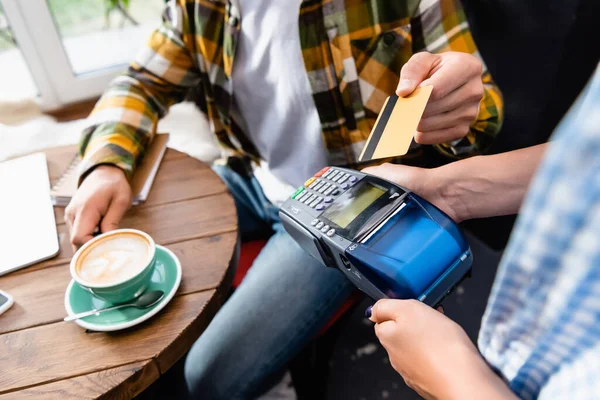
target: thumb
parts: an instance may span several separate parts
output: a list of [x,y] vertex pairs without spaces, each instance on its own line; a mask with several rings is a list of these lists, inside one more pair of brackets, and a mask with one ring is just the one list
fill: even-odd
[[101,222],[100,227],[101,232],[104,233],[119,228],[119,224],[125,213],[130,206],[131,202],[129,196],[118,196],[113,198],[106,213]]
[[428,78],[431,72],[440,61],[440,56],[425,52],[421,52],[413,55],[405,65],[401,68],[400,80],[396,92],[398,96],[403,97],[407,96],[413,92],[424,80]]
[[380,177],[417,193],[421,194],[425,180],[428,175],[428,170],[416,167],[397,164],[384,163],[378,166],[366,168],[361,171],[363,172]]
[[375,323],[379,324],[388,321],[393,321],[401,314],[405,301],[401,300],[384,299],[380,300],[372,307],[370,320]]
[[398,184],[402,186],[405,186],[407,182],[410,183],[410,176],[411,168],[415,168],[399,164],[385,163],[377,166],[364,168],[361,172],[362,172],[376,176]]
[[71,242],[75,248],[80,247],[88,241],[92,239],[95,230],[101,217],[99,212],[96,209],[84,209],[77,214],[73,222],[73,228],[71,234]]

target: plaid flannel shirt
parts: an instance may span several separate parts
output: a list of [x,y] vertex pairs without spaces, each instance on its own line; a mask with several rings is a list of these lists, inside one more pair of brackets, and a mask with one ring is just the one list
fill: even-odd
[[600,395],[600,126],[600,66],[586,89],[556,130],[550,147],[533,181],[499,268],[483,319],[478,342],[482,354],[507,382],[510,387],[520,398],[548,400],[555,399],[598,399]]
[[[299,33],[304,61],[321,123],[329,164],[354,166],[387,96],[395,92],[401,68],[415,52],[426,51],[434,53],[457,51],[479,55],[459,0],[375,0],[304,0],[300,8]],[[82,175],[98,164],[114,164],[130,175],[155,131],[157,123],[172,104],[182,101],[191,88],[201,92],[203,109],[222,147],[234,155],[248,155],[257,161],[261,156],[230,113],[233,91],[231,78],[236,45],[241,28],[239,10],[234,3],[227,0],[179,0],[170,2],[165,11],[162,26],[153,33],[146,47],[123,75],[115,79],[97,104],[89,119],[90,125],[84,130],[80,144]],[[443,154],[453,158],[478,154],[488,147],[500,128],[502,117],[502,98],[489,73],[483,70],[484,96],[481,101],[479,115],[465,138],[456,142],[435,146]]]

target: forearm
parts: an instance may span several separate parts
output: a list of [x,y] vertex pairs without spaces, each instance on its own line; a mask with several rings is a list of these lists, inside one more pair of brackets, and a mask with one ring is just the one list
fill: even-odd
[[440,195],[454,212],[457,219],[462,220],[484,217],[513,214],[518,212],[531,180],[546,148],[547,144],[540,145],[496,155],[474,157],[448,164],[432,171],[431,184],[435,185]]
[[133,173],[135,166],[142,156],[155,131],[158,120],[166,114],[170,106],[183,100],[190,89],[200,86],[200,73],[194,55],[194,42],[189,38],[194,36],[189,31],[188,17],[184,5],[173,2],[168,5],[170,12],[165,12],[162,26],[151,35],[146,46],[124,74],[115,79],[97,104],[89,118],[89,126],[84,130],[81,138],[79,152],[83,159],[80,172],[84,176],[99,164],[110,164],[119,167],[129,176]]
[[110,164],[120,168],[130,177],[138,160],[142,157],[146,146],[151,139],[160,115],[147,95],[143,96],[144,91],[139,87],[139,83],[130,76],[122,76],[115,80],[96,105],[88,119],[89,124],[82,133],[79,144],[79,154],[83,158],[80,171],[82,177],[88,174],[92,169],[101,164]]
[[439,400],[477,400],[481,399],[492,400],[512,400],[518,398],[503,381],[499,376],[494,373],[481,357],[478,353],[472,356],[478,358],[461,370],[456,380],[448,384],[449,387],[445,390],[445,394],[438,397]]

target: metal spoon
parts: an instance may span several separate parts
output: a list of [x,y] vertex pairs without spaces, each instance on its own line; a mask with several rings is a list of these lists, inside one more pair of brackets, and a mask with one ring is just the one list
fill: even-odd
[[150,291],[143,294],[135,300],[131,302],[102,309],[96,309],[89,311],[80,313],[65,317],[63,321],[67,322],[75,320],[92,315],[98,314],[102,312],[124,308],[129,307],[134,307],[140,309],[148,308],[158,303],[164,296],[164,292],[159,290]]

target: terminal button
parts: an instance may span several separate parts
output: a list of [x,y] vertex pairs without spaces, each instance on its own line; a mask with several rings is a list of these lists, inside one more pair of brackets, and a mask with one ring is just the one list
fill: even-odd
[[326,173],[330,168],[328,167],[326,167],[322,169],[313,176],[317,177],[320,177]]
[[313,201],[310,205],[311,209],[312,208],[316,207],[320,202],[321,204],[322,199],[323,198],[319,197]]
[[313,183],[316,179],[315,177],[312,177],[308,179],[304,184],[305,187],[307,187]]
[[327,189],[323,194],[326,196],[330,195],[335,189],[336,191],[336,187],[332,185],[332,186]]
[[344,183],[349,177],[349,175],[347,174],[343,176],[341,176],[343,177],[339,179],[338,182],[340,184]]
[[333,229],[329,229],[331,230],[327,231],[327,233],[326,233],[328,237],[332,237],[335,233],[335,230]]
[[349,178],[349,182],[353,183],[357,181],[357,178],[354,176],[350,176]]
[[321,187],[318,191],[320,192],[318,193],[324,193],[330,186],[331,188],[331,184],[329,183],[327,183]]
[[304,187],[302,186],[298,188],[291,197],[292,199],[296,199],[304,190]]
[[327,178],[331,180],[333,180],[341,174],[338,170],[331,170],[333,171]]
[[316,209],[317,211],[321,211],[325,209],[325,206],[322,204],[318,204],[320,205],[317,205]]
[[343,183],[341,186],[342,189],[345,190],[349,188],[351,186],[347,183]]
[[309,191],[305,191],[304,194],[299,197],[298,200],[299,201],[302,203],[304,203],[309,197],[310,199],[311,193]]
[[321,232],[326,233],[330,228],[330,226],[329,225],[325,225],[321,228]]
[[313,226],[317,225],[320,221],[317,219],[313,219],[311,222],[311,226]]
[[324,200],[325,203],[331,203],[333,200],[333,198],[328,196],[328,198],[327,196]]
[[331,193],[333,196],[336,196],[341,193],[340,192],[338,189],[336,189]]
[[316,229],[321,229],[323,227],[324,223],[319,221],[316,225],[316,227],[315,225]]

